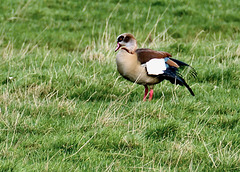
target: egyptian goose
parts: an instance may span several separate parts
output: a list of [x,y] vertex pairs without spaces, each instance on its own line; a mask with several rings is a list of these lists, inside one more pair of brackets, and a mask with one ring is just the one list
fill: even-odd
[[[149,101],[151,101],[153,97],[153,86],[159,83],[164,80],[169,80],[173,84],[178,84],[182,86],[184,85],[194,97],[194,94],[192,90],[182,77],[179,72],[179,68],[184,67],[191,67],[191,73],[195,78],[197,74],[192,67],[185,63],[175,59],[171,58],[171,54],[166,52],[151,50],[153,49],[143,48],[137,49],[137,42],[135,38],[132,34],[127,33],[123,33],[117,37],[117,47],[114,52],[118,51],[116,61],[117,65],[117,69],[122,76],[126,79],[135,83],[143,85],[145,88],[145,92],[143,100],[145,101],[149,92]],[[150,93],[148,89],[148,85],[150,88]]]

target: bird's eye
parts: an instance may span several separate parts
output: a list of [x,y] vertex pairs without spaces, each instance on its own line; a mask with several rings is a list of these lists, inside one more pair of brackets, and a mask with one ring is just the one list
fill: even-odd
[[122,41],[124,37],[122,36],[120,36],[117,41],[117,42],[121,42]]

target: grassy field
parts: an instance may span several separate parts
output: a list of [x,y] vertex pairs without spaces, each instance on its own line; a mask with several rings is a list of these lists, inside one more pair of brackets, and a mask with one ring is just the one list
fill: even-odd
[[[161,1],[153,0],[149,1],[107,0],[103,1],[63,0],[3,0],[0,4],[0,66],[1,70],[0,77],[0,171],[240,171],[240,165],[240,53],[240,0],[227,1],[223,0],[165,0]],[[169,82],[165,81],[156,86],[152,102],[143,102],[144,87],[128,82],[119,75],[116,69],[115,59],[116,37],[123,32],[133,33],[137,38],[139,47],[146,47],[171,53],[173,57],[191,64],[198,72],[198,79],[186,78],[196,96],[191,96],[186,88],[173,85]]]

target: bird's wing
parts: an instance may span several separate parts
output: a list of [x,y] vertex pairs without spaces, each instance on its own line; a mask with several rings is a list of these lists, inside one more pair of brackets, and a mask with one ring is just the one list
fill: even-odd
[[186,68],[186,67],[190,69],[189,71],[191,75],[195,78],[197,77],[197,73],[196,70],[189,65],[179,60],[177,60],[173,58],[170,58],[173,56],[170,53],[161,51],[156,51],[151,49],[145,48],[139,48],[141,49],[137,49],[136,52],[138,59],[142,65],[149,61],[153,59],[162,59],[168,57],[169,57],[169,59],[166,63],[170,66],[174,67],[178,70],[175,71],[180,75],[181,71]]
[[151,49],[145,48],[139,48],[141,49],[137,49],[136,51],[137,57],[138,55],[138,60],[139,60],[141,64],[143,64],[154,58],[159,59],[167,57],[172,57],[172,55],[170,53],[161,51],[156,51]]
[[176,63],[179,67],[178,71],[180,74],[180,71],[184,70],[182,69],[188,68],[189,69],[189,73],[195,78],[197,77],[197,73],[195,69],[188,64],[183,62],[179,60],[177,60],[173,58],[169,58],[170,60]]

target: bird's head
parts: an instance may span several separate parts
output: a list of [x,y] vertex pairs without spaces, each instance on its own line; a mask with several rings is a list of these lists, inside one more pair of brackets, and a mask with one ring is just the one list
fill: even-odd
[[119,50],[120,48],[124,49],[130,53],[132,54],[136,51],[137,47],[137,42],[135,38],[132,34],[126,33],[124,33],[120,35],[117,38],[117,49],[116,47],[115,52]]

